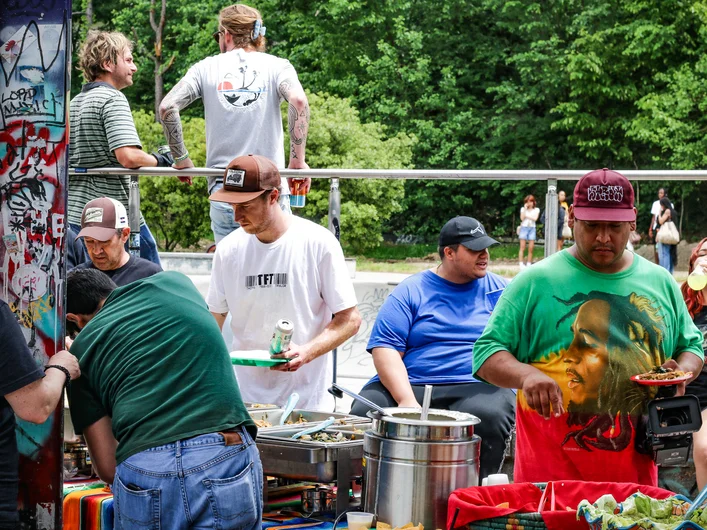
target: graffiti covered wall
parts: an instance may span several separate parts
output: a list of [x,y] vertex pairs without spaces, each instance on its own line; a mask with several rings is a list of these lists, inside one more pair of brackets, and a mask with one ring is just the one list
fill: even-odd
[[[9,305],[15,314],[37,363],[43,366],[55,352],[62,349],[63,323],[64,236],[67,170],[68,164],[66,115],[68,100],[67,51],[69,47],[71,0],[4,0],[0,14],[0,212],[0,295]],[[60,407],[44,425],[34,425],[18,420],[17,437],[20,454],[20,488],[18,500],[23,529],[61,529],[62,445],[62,412]]]

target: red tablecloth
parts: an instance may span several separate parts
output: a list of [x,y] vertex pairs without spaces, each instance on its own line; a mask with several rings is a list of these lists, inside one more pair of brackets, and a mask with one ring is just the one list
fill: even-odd
[[[454,527],[458,528],[474,521],[499,517],[518,512],[538,512],[539,505],[543,492],[539,487],[531,483],[514,484],[467,488],[454,491],[449,498],[447,526],[451,525],[455,512],[459,508]],[[619,503],[638,491],[657,499],[664,499],[675,494],[660,488],[629,483],[616,483],[572,481],[556,481],[547,485],[554,488],[554,510],[550,511],[551,503],[548,497],[541,515],[549,530],[558,530],[587,529],[586,521],[576,519],[577,505],[584,499],[594,502],[603,494],[611,494]],[[504,503],[509,503],[507,508],[497,507]]]

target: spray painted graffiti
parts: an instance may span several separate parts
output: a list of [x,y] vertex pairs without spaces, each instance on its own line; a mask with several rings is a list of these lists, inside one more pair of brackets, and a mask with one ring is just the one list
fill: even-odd
[[338,350],[337,367],[338,373],[343,377],[372,377],[376,372],[371,355],[365,350],[375,321],[381,306],[391,291],[389,287],[380,287],[373,284],[356,285],[356,293],[359,301],[358,308],[362,321],[360,328],[356,335],[344,343]]
[[[66,104],[68,99],[67,72],[68,20],[71,10],[71,0],[9,0],[3,3],[3,12],[0,16],[0,202],[0,295],[10,306],[22,328],[29,347],[37,363],[42,365],[63,346],[63,245],[65,225],[67,154]],[[60,517],[62,456],[61,437],[61,411],[57,411],[45,424],[37,426],[18,421],[17,438],[21,455],[19,505],[23,528],[52,529],[61,527]]]

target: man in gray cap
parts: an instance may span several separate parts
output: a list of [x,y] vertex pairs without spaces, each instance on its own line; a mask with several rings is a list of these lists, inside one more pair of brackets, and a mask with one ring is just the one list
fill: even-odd
[[109,197],[101,197],[88,202],[83,209],[81,220],[81,230],[77,237],[83,238],[90,260],[78,265],[76,269],[85,269],[92,268],[100,270],[106,274],[119,286],[147,277],[162,271],[160,265],[139,257],[131,255],[124,248],[130,234],[126,210],[122,203]]
[[[488,236],[482,224],[471,217],[456,217],[445,224],[439,236],[439,254],[442,262],[436,267],[411,276],[396,287],[380,309],[370,337],[367,349],[372,355],[378,373],[364,388],[360,394],[377,404],[386,407],[420,407],[425,385],[434,385],[431,407],[474,414],[482,420],[475,430],[482,437],[481,458],[481,477],[497,473],[501,467],[514,422],[514,395],[512,391],[483,384],[472,377],[472,352],[475,342],[481,334],[507,282],[498,275],[488,272],[489,247],[498,242]],[[357,401],[351,412],[363,416],[369,409]]]

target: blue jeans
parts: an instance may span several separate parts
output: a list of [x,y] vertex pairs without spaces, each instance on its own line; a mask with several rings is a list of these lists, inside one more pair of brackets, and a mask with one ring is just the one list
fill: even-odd
[[[214,235],[214,240],[217,245],[222,239],[233,231],[241,226],[235,221],[233,208],[230,204],[221,202],[210,201],[210,208],[211,228]],[[282,210],[287,214],[291,214],[290,199],[290,195],[281,195],[279,199],[279,203]],[[210,192],[210,195],[223,187],[223,183],[219,183],[214,186]]]
[[674,245],[669,245],[660,243],[658,249],[659,265],[667,270],[672,274],[674,269],[674,265],[671,252]]
[[[156,242],[148,226],[145,224],[140,226],[140,257],[156,264],[161,265]],[[89,256],[86,250],[82,238],[80,244],[75,245],[76,261],[76,265],[90,260]],[[80,225],[70,223],[69,227],[73,232],[76,237],[81,229]],[[128,246],[126,242],[126,250],[128,250]]]
[[115,513],[114,530],[176,530],[197,528],[261,530],[263,477],[259,453],[253,440],[244,428],[238,428],[243,444],[226,446],[222,435],[215,433],[203,435],[152,448],[133,455],[117,466],[113,487]]
[[520,230],[519,239],[531,241],[536,241],[536,227],[527,227],[521,226]]

